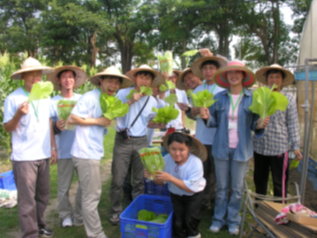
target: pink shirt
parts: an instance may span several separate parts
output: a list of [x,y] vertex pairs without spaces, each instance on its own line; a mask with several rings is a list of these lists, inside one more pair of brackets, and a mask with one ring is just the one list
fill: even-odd
[[232,101],[230,105],[228,117],[228,130],[229,136],[228,134],[229,140],[229,148],[236,148],[238,144],[239,141],[238,136],[238,115],[239,105],[242,99],[241,94],[237,94],[237,95],[232,94]]

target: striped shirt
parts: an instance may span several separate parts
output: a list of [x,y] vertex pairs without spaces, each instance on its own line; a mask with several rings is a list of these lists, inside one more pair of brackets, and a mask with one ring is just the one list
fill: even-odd
[[280,155],[290,150],[292,151],[299,149],[300,145],[299,125],[298,120],[297,108],[295,96],[289,93],[281,92],[288,98],[289,102],[287,109],[284,112],[278,111],[270,117],[270,121],[266,128],[262,137],[254,137],[254,148],[255,152],[262,155],[266,155],[271,156]]

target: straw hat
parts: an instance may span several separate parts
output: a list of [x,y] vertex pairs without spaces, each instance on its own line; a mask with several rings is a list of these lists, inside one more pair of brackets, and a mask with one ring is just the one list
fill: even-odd
[[251,70],[247,68],[243,62],[237,60],[233,61],[228,62],[227,66],[226,66],[222,68],[217,71],[216,72],[214,76],[214,80],[218,86],[225,88],[231,87],[227,79],[226,73],[229,71],[242,71],[244,72],[246,76],[244,78],[242,83],[243,87],[250,87],[254,84],[255,80],[255,76]]
[[42,71],[42,74],[47,74],[51,72],[52,70],[52,68],[50,67],[44,66],[36,59],[32,57],[28,57],[22,64],[20,69],[12,74],[11,77],[13,79],[21,79],[22,73],[34,71]]
[[71,71],[75,72],[76,76],[75,79],[75,83],[74,88],[77,88],[84,84],[87,79],[88,78],[86,73],[80,68],[76,66],[70,65],[66,65],[68,66],[62,66],[54,68],[54,71],[50,74],[48,76],[48,80],[50,80],[54,85],[55,90],[59,90],[61,89],[60,85],[60,81],[58,77],[59,73],[63,71]]
[[170,136],[175,133],[184,134],[182,135],[187,136],[191,138],[193,142],[193,144],[191,148],[190,147],[190,152],[199,158],[203,161],[204,161],[207,159],[208,155],[206,148],[199,140],[190,135],[184,133],[178,132],[174,132],[167,135],[162,138],[163,142],[163,145],[166,150],[168,150],[168,146],[167,143],[169,136]]
[[187,73],[192,72],[192,69],[190,68],[185,68],[181,73],[176,82],[176,87],[181,90],[186,90],[186,88],[184,84],[184,78]]
[[207,56],[199,58],[198,59],[194,61],[191,67],[194,74],[202,79],[203,78],[202,71],[201,69],[204,62],[209,61],[214,61],[218,63],[220,67],[221,68],[227,65],[227,61],[224,57],[220,56]]
[[134,81],[135,81],[135,77],[136,73],[140,72],[141,71],[146,71],[152,73],[154,75],[154,79],[152,83],[152,86],[156,86],[161,84],[164,83],[164,80],[161,74],[157,71],[153,69],[149,66],[145,64],[144,64],[137,68],[135,68],[127,72],[126,75]]
[[93,76],[90,80],[93,85],[99,86],[100,85],[99,80],[102,76],[109,76],[118,77],[122,79],[121,89],[122,88],[124,88],[132,86],[133,84],[132,80],[128,77],[120,72],[120,70],[114,66],[111,66],[107,68]]
[[294,75],[288,70],[278,64],[271,64],[273,65],[263,67],[258,70],[255,75],[257,80],[258,81],[263,84],[267,85],[267,81],[266,77],[267,77],[266,73],[270,70],[275,69],[280,71],[284,73],[285,77],[283,79],[283,86],[285,86],[289,85],[293,83],[295,79],[294,80]]

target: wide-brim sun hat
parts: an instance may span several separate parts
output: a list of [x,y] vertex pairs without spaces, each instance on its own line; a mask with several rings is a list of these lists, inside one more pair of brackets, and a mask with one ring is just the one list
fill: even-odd
[[122,79],[122,82],[120,88],[124,88],[132,86],[133,84],[132,80],[128,77],[126,75],[122,74],[118,68],[114,66],[110,66],[103,70],[103,71],[96,74],[90,79],[91,83],[97,86],[101,85],[100,84],[100,79],[104,76],[117,77]]
[[22,74],[28,72],[37,71],[41,71],[43,75],[44,74],[48,74],[52,72],[52,68],[47,66],[43,66],[38,60],[32,57],[28,57],[28,58],[24,60],[21,66],[21,69],[18,70],[11,75],[11,78],[14,79],[21,79]]
[[227,61],[224,57],[220,56],[207,56],[199,58],[198,59],[194,61],[191,67],[194,74],[202,79],[203,79],[202,68],[203,63],[207,61],[214,61],[218,63],[219,64],[219,68],[221,68],[227,65]]
[[293,84],[294,80],[295,80],[294,76],[290,71],[278,64],[271,64],[273,65],[263,67],[256,71],[255,75],[258,82],[259,82],[266,85],[268,84],[267,79],[267,75],[266,75],[269,70],[278,70],[284,73],[284,76],[282,86],[287,86]]
[[133,80],[134,83],[135,81],[135,75],[139,72],[144,71],[152,73],[154,75],[154,79],[152,83],[152,86],[158,86],[165,82],[164,78],[163,77],[160,72],[153,69],[149,66],[145,64],[144,64],[136,68],[135,68],[127,72],[126,75]]
[[[202,161],[206,161],[208,156],[207,150],[206,148],[199,140],[192,136],[184,133],[178,132],[174,132],[174,133],[178,133],[182,134],[191,138],[193,142],[193,144],[190,149],[190,153],[194,154],[196,156],[202,160]],[[170,133],[162,138],[164,148],[167,150],[168,150],[168,146],[167,144],[169,136],[171,136],[173,133]]]
[[184,78],[186,74],[192,72],[192,69],[190,68],[185,68],[181,73],[178,80],[176,82],[176,88],[180,89],[181,90],[186,90],[186,88],[184,82]]
[[72,71],[76,74],[74,88],[77,88],[84,84],[88,77],[84,70],[83,70],[79,67],[71,65],[67,65],[65,66],[61,66],[54,68],[54,71],[50,74],[48,76],[48,80],[49,80],[53,83],[55,90],[61,90],[60,81],[60,80],[58,77],[61,71]]
[[227,72],[232,71],[241,71],[245,73],[245,75],[242,81],[243,88],[244,87],[250,87],[254,84],[255,80],[255,76],[253,72],[249,69],[247,68],[243,62],[236,60],[228,62],[227,66],[224,67],[218,70],[213,77],[215,83],[219,86],[224,88],[228,88],[231,86],[230,85],[227,79]]

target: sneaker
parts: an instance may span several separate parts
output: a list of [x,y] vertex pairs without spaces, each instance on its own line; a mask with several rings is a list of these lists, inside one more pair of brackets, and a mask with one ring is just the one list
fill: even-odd
[[39,234],[41,238],[47,238],[52,237],[53,233],[53,232],[52,230],[47,228],[48,227],[40,227],[39,230]]
[[63,228],[67,227],[71,227],[73,224],[72,220],[70,216],[68,216],[62,220],[62,227],[65,227]]
[[83,226],[83,220],[81,219],[76,219],[75,217],[73,224],[73,225],[77,227],[82,226]]
[[109,219],[110,223],[113,225],[117,225],[120,221],[119,214],[112,214],[110,218]]
[[214,233],[218,233],[220,230],[221,228],[222,227],[214,224],[212,224],[209,228],[210,231]]
[[239,233],[239,228],[237,227],[229,227],[229,231],[230,235],[238,235]]

